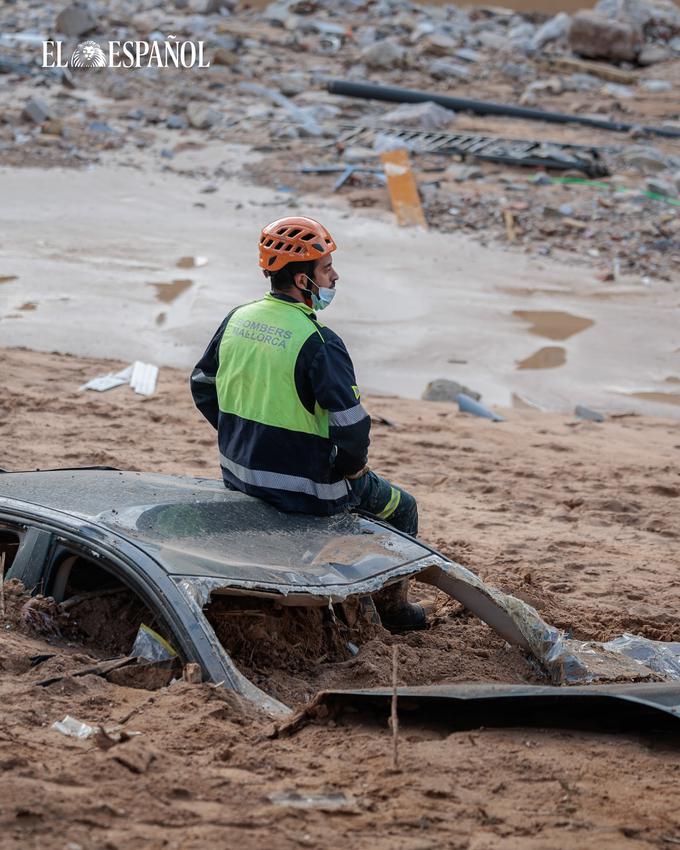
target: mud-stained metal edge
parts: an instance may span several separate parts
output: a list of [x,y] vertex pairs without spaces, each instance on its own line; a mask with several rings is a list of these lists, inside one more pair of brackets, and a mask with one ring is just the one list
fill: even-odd
[[[455,730],[489,727],[527,726],[642,731],[662,728],[680,732],[680,685],[667,683],[590,685],[583,687],[565,687],[487,683],[464,683],[458,684],[398,688],[400,720],[443,724]],[[343,722],[360,722],[377,713],[386,719],[389,714],[392,688],[321,691],[298,713],[277,727],[273,735],[280,737],[292,735],[309,723],[342,718]]]

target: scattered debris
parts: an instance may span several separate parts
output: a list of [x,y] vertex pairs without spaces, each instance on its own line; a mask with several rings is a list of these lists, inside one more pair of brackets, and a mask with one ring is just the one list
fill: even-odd
[[130,379],[130,385],[135,392],[142,395],[149,396],[155,392],[157,378],[159,370],[157,366],[139,361],[135,361],[132,367],[132,373]]
[[571,17],[565,12],[559,12],[558,14],[544,23],[534,34],[531,40],[531,45],[534,50],[540,50],[548,44],[557,41],[567,38],[571,24]]
[[131,656],[153,661],[159,661],[171,659],[177,656],[176,650],[162,636],[145,624],[143,622],[140,626],[133,645],[130,651]]
[[367,67],[372,70],[388,70],[400,67],[403,61],[405,53],[404,48],[394,42],[386,40],[382,40],[366,47],[361,54],[361,59]]
[[304,166],[300,168],[300,173],[311,173],[315,174],[328,173],[341,173],[333,185],[332,190],[334,192],[338,191],[349,179],[355,173],[369,173],[374,175],[383,182],[385,181],[385,176],[382,168],[364,167],[352,164],[346,165],[332,165]]
[[203,103],[192,101],[188,104],[186,113],[189,124],[194,128],[203,130],[208,129],[218,124],[222,118],[221,114],[216,110]]
[[580,10],[573,16],[568,36],[571,49],[576,53],[586,57],[633,62],[639,53],[642,41],[641,32],[631,24],[606,18],[591,10]]
[[578,404],[575,408],[575,414],[578,418],[596,422],[604,422],[605,419],[604,415],[590,408]]
[[412,128],[424,131],[442,130],[450,126],[455,120],[455,113],[431,101],[426,101],[421,103],[409,104],[404,104],[380,116],[380,122],[408,128]]
[[61,11],[57,16],[55,22],[55,28],[57,32],[70,37],[78,37],[86,34],[92,31],[96,28],[97,22],[91,11],[86,5],[74,3]]
[[62,721],[57,721],[52,724],[51,728],[66,736],[76,738],[79,740],[85,740],[95,735],[98,731],[98,727],[89,725],[80,721],[67,714]]
[[477,401],[481,400],[481,395],[468,387],[455,381],[444,379],[436,379],[428,383],[420,398],[427,401],[441,401],[456,402],[458,394],[463,393]]
[[[452,110],[468,111],[476,114],[505,116],[561,124],[574,124],[621,132],[627,132],[637,129],[637,125],[601,119],[584,115],[573,115],[493,102],[453,97],[436,93],[341,80],[331,80],[327,83],[328,93],[353,97],[395,102],[413,102],[432,101]],[[680,137],[680,128],[644,126],[640,128],[644,133],[670,137]]]
[[133,364],[115,373],[109,373],[96,377],[79,387],[79,391],[90,390],[101,392],[127,384],[140,394],[149,395],[154,393],[159,368],[151,364],[146,364],[136,360]]
[[21,115],[26,119],[38,124],[43,124],[52,117],[51,109],[41,100],[37,99],[31,99],[25,106]]
[[202,267],[208,263],[208,258],[201,256],[183,256],[177,261],[176,266],[179,268],[191,268]]
[[203,676],[201,668],[199,664],[192,662],[185,664],[182,673],[182,680],[190,684],[199,684],[203,681]]
[[96,377],[79,387],[79,391],[90,390],[101,392],[129,383],[132,373],[132,366],[129,366],[115,373],[109,373]]
[[382,145],[401,146],[411,151],[422,153],[459,155],[485,161],[532,167],[540,167],[564,170],[572,169],[582,171],[592,177],[606,176],[609,172],[603,157],[607,151],[603,148],[542,141],[488,137],[467,133],[448,133],[418,130],[376,128],[372,126],[344,126],[338,142],[345,146],[374,146],[379,133]]
[[266,796],[275,805],[300,809],[316,809],[322,811],[335,811],[355,806],[354,798],[346,797],[344,793],[310,794],[294,790],[271,793]]
[[417,186],[410,165],[408,153],[404,148],[383,152],[380,157],[384,169],[393,210],[400,226],[419,226],[426,229],[427,223],[418,192]]
[[156,757],[156,753],[141,743],[136,739],[134,739],[123,743],[112,750],[112,758],[132,772],[136,774],[141,774],[146,773],[152,762]]
[[138,661],[132,664],[123,666],[112,671],[106,676],[107,680],[115,684],[127,687],[148,690],[157,690],[167,686],[179,676],[181,668],[179,660],[175,657],[159,661]]
[[239,85],[239,89],[244,92],[257,95],[270,100],[277,105],[283,107],[292,118],[308,136],[315,137],[323,135],[323,131],[314,117],[309,110],[304,109],[298,106],[280,92],[274,91],[260,84],[248,82],[243,82]]
[[553,71],[561,71],[567,73],[577,73],[588,74],[608,81],[625,85],[634,85],[639,78],[634,73],[603,62],[596,62],[564,56],[547,55],[541,58],[540,63]]
[[398,715],[398,647],[396,644],[392,646],[392,694],[390,716],[390,724],[392,735],[392,770],[396,772],[399,768],[398,751],[398,734],[399,730]]
[[467,413],[496,422],[501,422],[505,421],[503,417],[495,413],[485,406],[471,397],[464,393],[459,393],[456,398],[461,412]]

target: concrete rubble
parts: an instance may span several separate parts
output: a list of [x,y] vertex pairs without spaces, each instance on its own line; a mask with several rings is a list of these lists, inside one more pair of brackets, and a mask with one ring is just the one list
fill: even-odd
[[[0,122],[0,164],[75,167],[112,162],[175,171],[174,157],[186,147],[237,143],[258,151],[240,173],[243,179],[285,189],[284,206],[297,207],[301,193],[329,193],[338,175],[300,172],[301,165],[356,166],[335,194],[350,208],[371,206],[388,214],[389,198],[382,175],[375,171],[378,150],[339,143],[345,128],[363,125],[597,146],[611,176],[591,184],[581,172],[546,172],[517,165],[411,152],[411,159],[428,225],[446,232],[461,231],[479,240],[534,255],[568,255],[574,263],[589,265],[604,281],[627,274],[656,283],[669,280],[680,259],[677,175],[680,171],[677,140],[644,136],[642,124],[680,131],[677,90],[680,61],[680,9],[668,0],[599,0],[594,9],[554,15],[448,5],[418,5],[408,0],[373,0],[347,3],[279,1],[257,9],[237,0],[177,0],[170,4],[116,0],[100,6],[19,0],[6,8],[0,33],[0,68],[5,96]],[[433,104],[390,104],[330,95],[325,88],[330,77],[395,86],[623,122],[636,128],[629,134],[506,118],[453,113]],[[60,38],[66,60],[85,35],[94,41],[163,40],[169,36],[205,43],[209,68],[70,69],[41,67],[42,38]],[[221,171],[209,159],[179,172],[197,188],[220,189]],[[573,211],[567,217],[548,213],[566,204]]]

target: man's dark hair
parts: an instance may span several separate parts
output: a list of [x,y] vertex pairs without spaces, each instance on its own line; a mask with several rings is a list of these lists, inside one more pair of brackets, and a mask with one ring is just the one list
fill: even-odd
[[286,292],[291,290],[294,284],[294,274],[303,273],[314,281],[314,273],[315,261],[311,260],[310,261],[294,262],[289,263],[280,269],[271,273],[269,277],[272,290],[282,292]]

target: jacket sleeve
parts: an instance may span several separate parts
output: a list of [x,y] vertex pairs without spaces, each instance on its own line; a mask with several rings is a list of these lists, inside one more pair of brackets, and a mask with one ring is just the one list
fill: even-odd
[[222,323],[213,337],[201,359],[197,363],[191,375],[190,386],[195,405],[206,419],[217,429],[219,409],[216,388],[216,377],[219,364],[218,356],[220,343],[228,318],[228,316]]
[[335,460],[335,470],[342,475],[352,474],[360,470],[367,462],[371,419],[361,404],[352,362],[340,337],[332,336],[318,350],[311,364],[310,378],[317,403],[329,412],[329,436],[338,449]]

